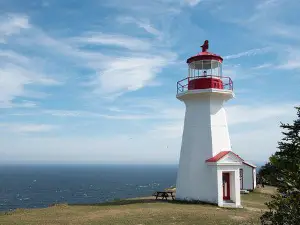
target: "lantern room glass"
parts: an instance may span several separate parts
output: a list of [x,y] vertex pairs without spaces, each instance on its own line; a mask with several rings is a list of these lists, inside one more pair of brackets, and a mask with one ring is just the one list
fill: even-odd
[[216,60],[202,60],[200,61],[195,61],[188,64],[188,68],[189,70],[188,72],[189,78],[195,78],[201,76],[211,76],[219,78],[223,77],[222,76],[222,63]]

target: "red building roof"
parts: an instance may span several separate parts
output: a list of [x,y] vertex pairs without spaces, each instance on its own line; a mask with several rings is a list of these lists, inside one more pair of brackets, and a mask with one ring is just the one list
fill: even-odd
[[206,160],[206,162],[216,162],[223,158],[225,156],[230,153],[234,154],[234,155],[243,161],[244,161],[240,156],[231,151],[222,151],[213,157]]

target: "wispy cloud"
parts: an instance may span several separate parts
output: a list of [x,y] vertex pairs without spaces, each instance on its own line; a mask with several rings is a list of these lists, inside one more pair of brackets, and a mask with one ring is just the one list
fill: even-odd
[[266,48],[261,48],[253,49],[243,52],[231,55],[224,56],[224,59],[235,59],[246,56],[253,56],[259,54],[263,54],[268,52],[272,49],[269,47],[264,47]]
[[161,124],[160,124],[151,129],[150,128],[149,135],[156,137],[161,137],[169,139],[170,138],[176,138],[181,139],[182,134],[183,130],[183,122],[180,120],[181,121],[169,122]]
[[[4,44],[2,49],[0,49],[0,108],[17,107],[32,107],[34,103],[21,103],[14,102],[17,97],[32,97],[46,95],[47,94],[31,90],[31,87],[38,86],[47,86],[60,85],[63,83],[57,79],[57,76],[52,74],[48,71],[47,61],[41,57],[33,55],[25,55],[18,51],[25,42],[21,42],[26,36],[28,40],[35,42],[34,44],[38,44],[39,42],[36,37],[37,32],[33,25],[29,21],[28,16],[20,14],[3,14],[0,18],[0,39]],[[11,46],[18,46],[18,48],[11,48]]]
[[282,0],[262,0],[264,1],[260,1],[256,6],[257,9],[260,10],[264,10],[269,8],[272,7],[279,5]]
[[281,54],[279,57],[279,61],[277,65],[278,66],[275,66],[276,69],[291,70],[299,70],[300,68],[300,48],[296,47],[288,46],[284,46],[284,45],[280,47],[284,49],[283,50],[282,52],[285,54]]
[[264,69],[269,68],[273,66],[273,64],[269,63],[265,63],[254,67],[251,68],[254,70]]
[[149,21],[150,20],[143,19],[139,19],[128,16],[122,16],[124,17],[119,17],[118,16],[117,21],[124,24],[128,24],[129,23],[137,25],[138,27],[143,29],[150,34],[151,34],[160,39],[163,37],[163,32],[160,31],[153,26]]
[[110,34],[96,33],[90,32],[81,37],[77,37],[72,40],[76,42],[76,44],[87,45],[91,44],[94,45],[105,45],[109,46],[109,45],[113,46],[122,47],[132,50],[137,50],[137,51],[141,50],[146,51],[144,50],[148,50],[151,48],[151,44],[148,41],[128,36],[124,35]]
[[185,3],[192,7],[196,6],[197,5],[202,1],[204,0],[184,0]]
[[11,51],[5,51],[0,50],[0,87],[0,107],[13,106],[13,100],[17,97],[26,96],[26,90],[29,85],[59,85],[62,83],[44,74],[43,70],[38,68],[36,60],[19,54]]
[[25,124],[7,123],[0,123],[0,128],[4,128],[7,132],[8,131],[16,133],[31,133],[48,132],[58,128],[58,126],[51,125],[45,124]]
[[23,101],[16,103],[9,102],[11,103],[5,102],[0,102],[0,108],[33,108],[37,107],[37,103],[36,103],[32,101],[23,100]]
[[164,67],[174,60],[176,57],[175,55],[165,56],[157,56],[146,55],[139,57],[121,57],[116,60],[107,61],[106,65],[99,72],[99,74],[93,82],[92,84],[96,87],[96,93],[104,94],[111,93],[122,93],[130,91],[134,91],[146,86],[154,80],[156,76],[161,70]]
[[282,116],[291,114],[291,109],[297,104],[295,103],[287,103],[283,105],[278,104],[272,105],[273,104],[259,105],[248,105],[250,106],[244,105],[238,105],[227,107],[229,125],[235,125],[249,123],[254,123],[265,120],[269,119],[282,117]]
[[87,118],[115,120],[174,120],[183,119],[184,113],[184,108],[180,107],[180,108],[170,105],[167,108],[165,102],[161,101],[160,103],[152,106],[148,104],[145,108],[143,105],[136,104],[132,105],[128,105],[125,107],[108,107],[104,112],[92,111],[76,110],[72,110],[50,109],[52,110],[44,109],[37,109],[33,111],[29,112],[21,112],[10,114],[12,116],[19,116],[23,117],[28,116],[50,116],[57,117],[80,118]]
[[[173,62],[176,58],[176,54],[166,48],[156,48],[151,39],[147,39],[132,37],[125,34],[114,34],[102,33],[91,31],[69,38],[54,38],[47,34],[42,30],[29,23],[26,35],[15,40],[20,46],[27,47],[37,45],[39,46],[38,51],[52,58],[54,64],[63,62],[72,66],[84,68],[90,70],[90,87],[94,89],[93,93],[102,95],[102,97],[120,96],[124,93],[138,90],[146,86],[153,86],[157,74],[166,66]],[[12,51],[2,51],[0,55],[1,59],[4,59],[0,78],[6,80],[1,84],[6,87],[0,96],[1,103],[7,105],[17,96],[23,96],[26,91],[26,87],[33,84],[48,85],[56,85],[61,83],[49,76],[41,64],[42,61],[37,61],[38,58],[28,57]],[[90,46],[98,46],[96,45],[123,47],[127,51],[115,51],[107,52],[105,55],[90,49]],[[144,22],[136,22],[149,33],[160,36],[160,32],[148,23]]]
[[4,43],[6,42],[6,38],[15,34],[19,34],[22,29],[26,29],[30,28],[30,26],[28,18],[26,15],[8,14],[5,14],[0,17],[0,22],[1,20],[0,27],[0,42]]
[[278,69],[291,70],[295,70],[295,69],[299,70],[300,68],[300,64],[299,60],[292,60],[294,59],[290,60],[288,59],[286,62],[276,67]]
[[[234,150],[247,158],[261,159],[262,153],[258,152],[263,148],[266,157],[273,151],[279,129],[278,122],[291,117],[293,104],[278,104],[278,102],[268,102],[269,95],[261,85],[265,81],[274,88],[280,85],[277,79],[270,79],[269,73],[276,78],[284,68],[286,74],[298,74],[292,70],[298,70],[300,58],[298,43],[300,39],[297,22],[292,19],[298,15],[299,1],[276,0],[249,1],[246,5],[242,1],[202,0],[160,0],[150,1],[128,0],[112,0],[110,1],[88,1],[80,4],[85,7],[66,8],[64,3],[56,12],[57,4],[43,4],[48,8],[42,8],[43,3],[35,4],[35,12],[29,5],[21,9],[25,14],[6,14],[0,17],[0,105],[2,122],[0,126],[1,149],[13,149],[6,159],[22,158],[29,159],[75,160],[100,158],[109,161],[115,155],[119,156],[118,160],[154,161],[160,160],[178,162],[184,115],[184,104],[176,101],[174,88],[177,80],[186,74],[186,68],[178,71],[179,66],[186,67],[184,59],[199,47],[199,39],[214,39],[213,48],[228,52],[223,68],[224,76],[231,76],[234,80],[237,93],[246,93],[237,96],[232,105],[226,107]],[[55,12],[55,17],[50,21],[44,18],[48,12]],[[224,35],[212,37],[216,29]],[[271,97],[276,99],[282,92],[274,92]],[[291,94],[294,90],[290,90],[286,98],[297,96]],[[245,80],[259,75],[259,79]],[[265,133],[270,134],[270,138],[265,138]],[[252,142],[249,148],[244,144]],[[8,10],[13,11],[13,3]],[[15,0],[14,4],[23,0]],[[120,153],[120,149],[127,150]],[[42,145],[44,151],[40,151]],[[64,127],[69,129],[58,129]]]

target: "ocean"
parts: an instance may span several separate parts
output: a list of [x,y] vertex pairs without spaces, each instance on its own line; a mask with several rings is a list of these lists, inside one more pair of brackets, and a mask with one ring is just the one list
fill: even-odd
[[0,168],[0,211],[7,211],[19,208],[36,208],[47,207],[52,204],[57,203],[82,204],[97,203],[119,199],[130,198],[150,195],[155,191],[160,190],[175,185],[177,169],[177,165],[80,165],[2,165]]

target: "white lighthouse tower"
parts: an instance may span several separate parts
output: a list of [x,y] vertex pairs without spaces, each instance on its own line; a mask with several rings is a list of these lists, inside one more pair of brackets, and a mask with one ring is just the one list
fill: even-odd
[[239,156],[232,152],[228,129],[225,109],[223,107],[223,103],[234,97],[233,88],[233,83],[230,77],[223,77],[222,72],[222,64],[223,60],[221,56],[208,52],[208,40],[202,46],[202,52],[187,59],[188,67],[188,77],[178,82],[177,83],[177,98],[185,103],[186,108],[179,166],[177,177],[176,190],[176,200],[198,201],[214,203],[222,206],[241,207],[240,198],[240,177],[239,173],[243,160]]

